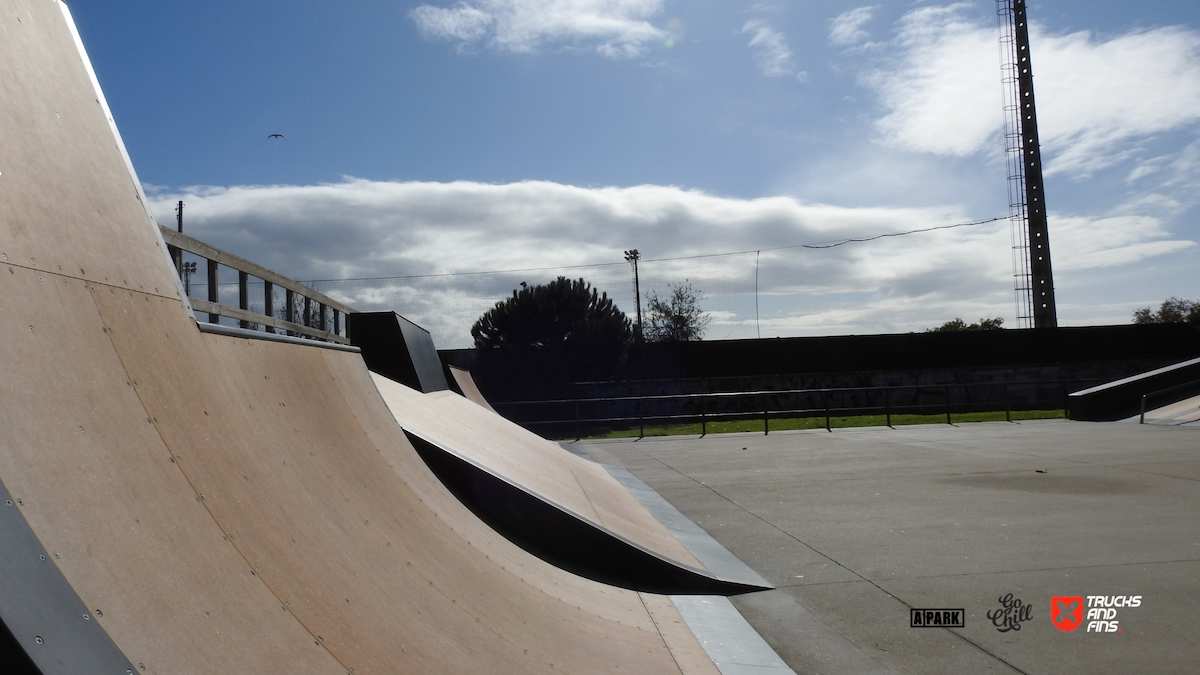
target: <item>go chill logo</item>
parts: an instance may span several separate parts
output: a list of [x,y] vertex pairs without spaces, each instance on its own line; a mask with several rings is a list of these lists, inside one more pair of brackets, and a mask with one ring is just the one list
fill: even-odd
[[1051,600],[1051,614],[1052,624],[1061,631],[1072,632],[1087,622],[1086,632],[1124,632],[1117,619],[1118,609],[1133,608],[1140,607],[1142,595],[1134,596],[1086,596],[1053,596]]

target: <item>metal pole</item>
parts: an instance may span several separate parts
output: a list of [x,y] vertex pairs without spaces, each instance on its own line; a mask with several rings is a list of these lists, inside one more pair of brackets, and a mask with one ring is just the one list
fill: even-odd
[[638,263],[640,259],[640,252],[636,249],[625,250],[625,260],[632,263],[635,280],[636,314],[637,320],[636,327],[636,338],[640,344],[643,338],[643,331],[641,307],[640,284],[639,278]]

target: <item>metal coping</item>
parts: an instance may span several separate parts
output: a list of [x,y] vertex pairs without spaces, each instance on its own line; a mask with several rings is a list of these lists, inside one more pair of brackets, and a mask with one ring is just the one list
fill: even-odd
[[131,674],[139,671],[125,656],[100,624],[99,613],[87,607],[54,562],[60,554],[46,550],[21,513],[22,501],[11,494],[0,480],[0,542],[0,580],[0,615],[16,640],[43,675],[108,675]]
[[611,475],[661,523],[715,576],[720,579],[760,587],[765,590],[775,587],[734,555],[686,516],[679,511],[648,485],[624,468],[600,464]]
[[358,347],[336,343],[263,332],[202,322],[197,321],[197,326],[201,332],[209,333],[241,338],[288,343],[354,353],[362,353]]

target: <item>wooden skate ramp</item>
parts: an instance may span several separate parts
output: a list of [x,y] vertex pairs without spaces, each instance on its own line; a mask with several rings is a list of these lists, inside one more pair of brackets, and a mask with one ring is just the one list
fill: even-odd
[[473,377],[469,371],[452,366],[447,367],[459,391],[464,397],[489,411],[497,413],[480,391]]
[[[44,674],[89,672],[67,666],[74,642],[40,633],[41,614],[65,607],[76,623],[104,632],[136,673],[717,673],[669,598],[623,590],[570,575],[526,553],[481,523],[431,473],[409,444],[356,353],[202,333],[190,315],[154,225],[64,7],[54,0],[0,0],[0,365],[0,481],[11,497],[6,514],[19,513],[45,551],[40,562],[60,571],[85,616],[29,579],[4,578],[0,590],[5,623]],[[44,602],[36,613],[9,592],[18,587]]]
[[484,520],[529,551],[577,574],[626,588],[672,594],[736,594],[769,588],[758,579],[733,578],[713,573],[601,465],[583,459],[450,391],[422,393],[372,372],[382,397],[421,455],[443,482]]

